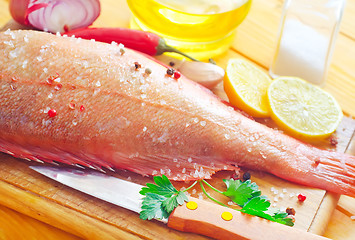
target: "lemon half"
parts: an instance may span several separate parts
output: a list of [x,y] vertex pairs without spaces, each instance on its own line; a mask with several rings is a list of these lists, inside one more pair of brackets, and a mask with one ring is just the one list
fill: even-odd
[[224,80],[224,89],[228,97],[230,103],[240,109],[244,111],[250,115],[256,117],[266,117],[270,116],[268,105],[267,94],[267,90],[272,80],[266,73],[252,64],[242,59],[230,59],[227,65],[226,72],[226,76]]
[[281,129],[298,138],[306,140],[318,140],[330,136],[338,127],[343,116],[342,110],[335,99],[330,94],[319,88],[299,78],[293,77],[280,77],[273,80],[268,89],[267,94],[271,112],[271,117]]

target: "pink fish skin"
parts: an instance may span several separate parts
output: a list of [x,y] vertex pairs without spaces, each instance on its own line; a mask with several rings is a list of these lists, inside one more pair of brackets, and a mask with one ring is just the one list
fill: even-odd
[[[243,167],[270,172],[275,175],[294,182],[320,188],[334,192],[355,196],[355,157],[337,152],[322,150],[301,142],[249,119],[225,104],[205,89],[183,77],[176,79],[168,75],[165,67],[135,52],[118,45],[93,42],[79,39],[57,36],[42,32],[28,31],[8,31],[0,34],[0,54],[2,61],[0,68],[0,151],[31,160],[48,162],[52,161],[95,168],[125,169],[145,175],[167,175],[170,179],[181,180],[208,178],[217,171],[225,169],[231,170]],[[52,109],[56,111],[56,116],[49,116],[48,111]]]

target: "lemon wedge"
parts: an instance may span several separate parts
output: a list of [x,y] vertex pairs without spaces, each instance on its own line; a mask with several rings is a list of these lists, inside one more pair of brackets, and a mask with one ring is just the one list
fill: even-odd
[[281,129],[293,136],[305,140],[319,140],[330,136],[337,128],[343,116],[342,110],[336,101],[331,95],[320,88],[313,85],[299,78],[293,77],[280,77],[273,80],[268,89],[267,94],[271,112],[271,117]]
[[264,71],[258,68],[252,64],[242,59],[230,59],[227,65],[226,71],[226,75],[224,81],[224,89],[228,97],[230,103],[240,109],[244,111],[250,115],[256,117],[266,117],[270,116],[267,97],[267,90],[272,80]]

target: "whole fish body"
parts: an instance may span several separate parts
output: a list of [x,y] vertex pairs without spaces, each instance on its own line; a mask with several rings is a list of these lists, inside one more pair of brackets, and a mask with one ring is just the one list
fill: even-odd
[[355,157],[332,151],[322,150],[294,139],[247,118],[224,103],[210,92],[182,76],[177,79],[167,73],[167,68],[135,52],[117,44],[107,44],[73,38],[57,36],[41,32],[21,31],[7,31],[0,34],[0,151],[10,154],[16,157],[36,161],[57,162],[94,168],[125,169],[145,175],[167,175],[170,179],[183,180],[210,178],[213,173],[220,170],[231,170],[243,167],[270,172],[275,175],[294,182],[324,189],[342,194],[355,196]]

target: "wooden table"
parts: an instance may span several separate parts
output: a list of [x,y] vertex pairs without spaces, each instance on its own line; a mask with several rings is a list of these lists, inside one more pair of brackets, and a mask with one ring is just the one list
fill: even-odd
[[[253,0],[252,8],[247,18],[238,28],[238,33],[231,49],[222,56],[216,58],[218,64],[224,67],[228,59],[232,57],[240,57],[248,59],[266,70],[268,69],[272,59],[274,48],[283,1],[279,0]],[[355,26],[355,0],[348,0],[345,11],[326,84],[323,88],[332,94],[337,100],[345,113],[350,116],[355,116]],[[4,206],[0,205],[0,239],[81,239],[71,234],[27,216]],[[323,235],[330,238],[346,240],[355,239],[355,221],[349,217],[355,215],[355,199],[345,196],[341,196],[338,204]],[[97,26],[118,27],[127,27],[130,16],[129,8],[124,0],[101,0],[102,6],[102,11],[101,15],[94,25]],[[0,0],[0,25],[3,25],[11,19],[7,9],[7,1]],[[354,139],[350,144],[348,148],[354,155],[355,143]]]

